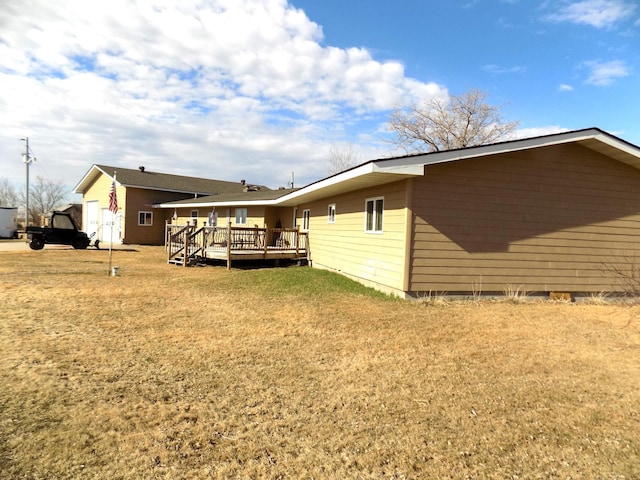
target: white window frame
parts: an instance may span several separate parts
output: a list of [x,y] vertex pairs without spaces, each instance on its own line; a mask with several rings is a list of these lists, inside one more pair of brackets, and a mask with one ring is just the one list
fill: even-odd
[[333,225],[336,221],[336,204],[334,203],[328,205],[328,211],[327,215],[328,223]]
[[246,225],[247,223],[247,208],[235,208],[235,224],[238,225]]
[[304,209],[302,215],[302,230],[304,231],[308,231],[310,226],[310,209]]
[[193,224],[193,225],[197,225],[198,220],[199,216],[199,211],[197,210],[191,210],[190,213],[190,217]]
[[[383,195],[378,197],[373,197],[365,199],[365,204],[364,227],[365,233],[379,234],[383,233],[384,224],[384,199]],[[381,209],[379,213],[377,208],[378,202],[381,202]],[[371,205],[371,214],[369,211],[369,205]]]
[[[149,211],[138,211],[138,226],[145,226],[143,227],[153,226],[153,212]],[[144,219],[141,223],[142,217],[142,215],[144,215]],[[147,224],[147,220],[148,218],[149,222]]]

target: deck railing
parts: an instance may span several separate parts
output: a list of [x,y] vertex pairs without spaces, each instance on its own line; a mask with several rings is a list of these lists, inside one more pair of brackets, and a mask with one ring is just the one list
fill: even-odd
[[232,226],[224,227],[212,227],[206,226],[198,228],[191,225],[179,225],[167,224],[166,235],[166,247],[168,258],[168,262],[188,264],[188,259],[208,258],[207,254],[215,253],[216,258],[220,257],[221,252],[225,252],[229,267],[232,255],[238,255],[261,251],[266,259],[270,252],[290,252],[297,257],[308,255],[308,236],[306,232],[300,232],[298,228],[291,228],[243,227]]
[[194,226],[167,225],[165,241],[165,246],[168,257],[168,262],[176,262],[176,259],[180,257],[184,260],[184,264],[186,267],[189,248],[189,239],[191,234],[195,230]]

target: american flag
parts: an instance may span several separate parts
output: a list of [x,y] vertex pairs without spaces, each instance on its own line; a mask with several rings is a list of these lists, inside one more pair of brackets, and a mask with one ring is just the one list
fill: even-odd
[[114,178],[109,194],[109,205],[108,209],[114,214],[116,214],[118,210],[118,205],[117,201],[116,188],[115,180]]

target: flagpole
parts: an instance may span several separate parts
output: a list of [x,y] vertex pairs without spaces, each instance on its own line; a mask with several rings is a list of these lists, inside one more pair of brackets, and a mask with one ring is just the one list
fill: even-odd
[[[112,221],[110,231],[109,256],[109,262],[108,275],[111,276],[112,274],[112,254],[113,232],[115,224],[115,219],[117,212],[117,197],[115,189],[116,189],[116,174],[115,170],[112,185],[112,191],[110,191],[109,200],[109,210],[112,214]],[[113,208],[114,202],[115,198],[115,208]]]
[[[112,220],[111,230],[109,249],[109,260],[108,275],[111,276],[112,268],[112,249],[113,229],[114,223]],[[113,219],[114,216],[112,212],[112,214],[112,219]]]

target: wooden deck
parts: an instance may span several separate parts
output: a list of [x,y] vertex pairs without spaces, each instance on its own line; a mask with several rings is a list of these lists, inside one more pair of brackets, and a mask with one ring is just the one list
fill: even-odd
[[231,268],[233,261],[248,260],[308,260],[309,256],[308,236],[306,232],[300,232],[298,228],[292,229],[279,228],[272,229],[257,227],[202,227],[198,228],[190,225],[174,225],[168,224],[166,228],[165,244],[168,263],[172,263],[186,266],[209,260],[217,260],[226,261],[227,268]]

